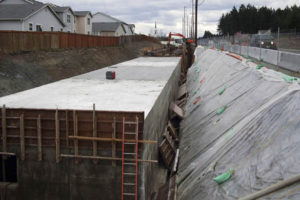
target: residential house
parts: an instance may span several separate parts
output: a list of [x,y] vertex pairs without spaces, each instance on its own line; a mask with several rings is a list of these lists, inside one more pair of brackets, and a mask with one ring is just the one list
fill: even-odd
[[88,34],[88,35],[92,34],[92,16],[91,12],[87,11],[75,11],[74,13],[75,17],[76,31],[76,33],[84,34]]
[[69,32],[74,33],[75,31],[75,16],[73,10],[72,11],[71,7],[62,7],[55,5],[51,5],[52,8],[64,23],[65,25],[64,32]]
[[[135,28],[134,24],[128,24],[118,19],[101,12],[98,12],[93,15],[93,25],[95,28],[93,27],[93,30],[95,30],[94,34],[99,34],[99,30],[101,30],[100,33],[101,34],[102,31],[104,35],[109,33],[106,32],[110,32],[114,27],[115,32],[114,34],[110,33],[109,34],[112,35],[118,36],[125,35],[134,35],[134,28]],[[99,27],[101,24],[106,27],[101,28]],[[117,24],[121,24],[121,26],[119,25]],[[124,31],[121,30],[124,29]]]
[[63,22],[53,9],[48,5],[37,1],[31,0],[0,0],[0,30],[5,30],[28,31],[63,31],[65,25]]
[[92,25],[92,29],[93,35],[104,36],[119,36],[126,35],[126,30],[123,24],[119,22],[111,22],[103,23],[99,22],[101,23],[93,23]]

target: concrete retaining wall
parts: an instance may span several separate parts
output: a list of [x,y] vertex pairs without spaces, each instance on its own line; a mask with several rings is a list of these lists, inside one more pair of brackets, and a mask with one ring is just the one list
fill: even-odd
[[[164,131],[168,121],[168,110],[170,102],[176,100],[176,96],[178,89],[178,81],[180,77],[181,67],[181,63],[179,63],[173,73],[171,77],[158,98],[155,103],[155,105],[150,112],[144,122],[144,137],[150,138],[152,140],[156,140],[160,142],[156,145],[144,145],[143,159],[158,159],[158,146],[162,139],[162,135]],[[152,199],[151,197],[153,193],[158,191],[159,187],[161,187],[165,183],[167,175],[167,170],[164,166],[157,164],[144,164],[144,170],[142,178],[142,190],[144,189],[141,194],[139,199]]]
[[277,50],[268,49],[253,47],[235,45],[227,46],[228,45],[224,46],[224,50],[228,51],[245,56],[249,56],[256,59],[275,65],[294,72],[300,72],[300,54],[293,53],[281,51],[278,52]]
[[278,63],[278,51],[270,49],[263,49],[262,47],[261,52],[261,59],[265,62],[275,65],[279,64]]
[[300,72],[300,54],[291,53],[285,52],[280,52],[278,66],[282,67],[289,70],[297,72]]

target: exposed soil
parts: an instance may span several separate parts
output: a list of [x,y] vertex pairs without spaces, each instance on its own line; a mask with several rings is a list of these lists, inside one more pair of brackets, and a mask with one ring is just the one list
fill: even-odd
[[156,48],[160,48],[160,44],[146,41],[134,42],[121,47],[90,48],[88,49],[63,50],[55,51],[44,51],[15,54],[0,54],[0,96],[3,96],[29,89],[49,83],[81,74],[108,66],[136,58],[143,55],[143,49]]

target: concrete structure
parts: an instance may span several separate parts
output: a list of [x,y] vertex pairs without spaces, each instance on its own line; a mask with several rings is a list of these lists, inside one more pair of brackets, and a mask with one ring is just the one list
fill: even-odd
[[[6,104],[5,115],[2,108],[2,122],[5,117],[7,122],[1,124],[3,130],[3,124],[11,125],[14,116],[24,121],[24,127],[25,143],[20,142],[22,148],[18,145],[12,145],[15,141],[13,135],[15,129],[7,129],[7,147],[0,144],[1,149],[6,148],[6,152],[16,153],[18,164],[17,168],[18,180],[17,187],[22,188],[22,194],[25,199],[37,200],[42,199],[54,199],[58,198],[65,199],[102,199],[111,200],[120,199],[121,181],[121,166],[119,162],[112,168],[112,161],[101,160],[95,164],[92,159],[79,159],[78,165],[73,159],[63,157],[57,152],[74,155],[76,143],[70,140],[70,146],[66,146],[65,139],[69,130],[69,135],[73,135],[72,128],[78,116],[78,128],[74,130],[74,136],[77,129],[79,136],[87,136],[91,134],[92,127],[91,118],[93,112],[92,105],[96,104],[97,130],[100,137],[112,137],[112,119],[114,115],[116,119],[116,137],[120,139],[122,127],[119,123],[123,116],[129,119],[133,116],[140,116],[140,136],[148,140],[160,140],[168,119],[168,107],[170,102],[175,99],[175,94],[177,90],[177,84],[180,74],[180,58],[176,57],[171,58],[150,58],[145,57],[132,60],[82,75],[67,79],[26,91],[0,98],[0,105]],[[157,189],[165,180],[167,172],[156,164],[140,164],[139,199],[150,199],[149,192]],[[158,145],[145,145],[141,148],[141,159],[158,160]],[[36,141],[29,139],[35,137],[36,125],[35,121],[40,114],[42,129],[42,154],[38,154],[37,148],[33,147]],[[112,142],[98,142],[101,148],[97,151],[98,156],[109,157],[112,152]],[[87,141],[78,141],[80,155],[93,155],[92,145]],[[116,80],[106,80],[105,75],[110,69],[116,72]],[[60,132],[60,138],[55,140],[51,139],[55,134],[53,127],[56,127],[56,134]],[[116,157],[120,157],[120,146],[117,145]],[[42,161],[37,161],[38,155],[42,155]],[[57,117],[53,126],[54,113]],[[22,123],[16,126],[23,127]],[[58,141],[53,147],[54,141]],[[60,142],[61,147],[57,146]]]
[[[122,24],[124,31],[125,32],[120,31],[117,33],[114,34],[116,35],[116,34],[128,35],[132,35],[134,34],[134,30],[135,26],[134,24],[128,24],[118,19],[101,12],[98,12],[93,15],[93,23],[120,23]],[[94,30],[98,30],[99,24],[98,24],[96,29]],[[116,32],[118,30],[114,31]],[[102,24],[104,25],[106,24]]]
[[15,0],[11,1],[9,0],[5,0],[0,2],[0,30],[5,30],[28,31],[62,31],[66,25],[63,22],[53,10],[50,6],[36,1],[26,0]]
[[117,22],[112,22],[110,23],[93,23],[92,25],[92,29],[93,35],[104,36],[121,36],[126,34],[126,30],[124,24]]
[[68,32],[73,33],[75,32],[75,16],[73,10],[72,11],[71,7],[62,7],[54,5],[50,5],[64,23],[66,25],[64,29],[64,32]]
[[74,14],[76,18],[75,19],[76,29],[76,33],[83,34],[88,34],[88,35],[92,34],[92,16],[91,12],[87,11],[75,11]]
[[224,49],[231,52],[245,56],[249,56],[256,59],[261,60],[268,63],[279,66],[279,67],[295,72],[300,72],[300,54],[292,53],[290,52],[280,51],[269,49],[254,47],[247,46],[233,45],[224,45]]

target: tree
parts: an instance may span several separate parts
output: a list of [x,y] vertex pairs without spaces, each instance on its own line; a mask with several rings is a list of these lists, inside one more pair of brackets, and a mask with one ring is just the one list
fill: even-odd
[[283,10],[281,9],[273,10],[275,9],[265,7],[265,6],[258,9],[254,6],[250,4],[246,6],[242,4],[238,9],[234,6],[230,12],[222,15],[219,20],[218,29],[219,34],[224,35],[230,34],[231,36],[237,32],[248,33],[252,34],[257,32],[262,29],[272,29],[274,32],[279,27],[282,29],[295,29],[300,30],[300,6],[295,5],[291,7],[287,7]]
[[203,37],[204,38],[209,38],[215,36],[209,31],[205,31]]

